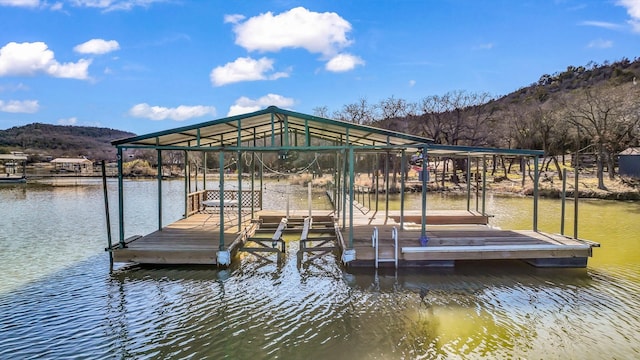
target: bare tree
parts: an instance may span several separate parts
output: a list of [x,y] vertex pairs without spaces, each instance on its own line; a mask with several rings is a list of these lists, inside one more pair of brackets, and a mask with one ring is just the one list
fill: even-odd
[[360,98],[357,102],[349,104],[344,105],[341,110],[334,113],[333,116],[335,119],[352,122],[358,124],[369,124],[373,122],[376,118],[376,112],[375,106],[369,104],[366,98]]
[[597,156],[598,189],[606,190],[604,183],[604,162],[608,163],[609,176],[614,177],[613,158],[615,153],[622,147],[626,146],[634,140],[634,135],[640,122],[637,102],[639,90],[631,85],[617,89],[609,85],[584,88],[572,94],[566,99],[565,106],[568,116],[568,121],[575,126],[579,136],[585,136],[596,150]]
[[[441,96],[435,95],[423,98],[420,104],[420,125],[416,130],[440,144],[455,145],[487,145],[488,137],[493,111],[489,109],[488,101],[492,98],[486,93],[472,93],[464,91],[452,91]],[[460,165],[454,162],[453,167],[454,175]],[[447,169],[447,158],[442,169]]]
[[313,110],[313,115],[316,116],[325,118],[329,118],[329,110],[327,106],[326,105],[322,106],[315,107],[311,110]]
[[387,119],[402,118],[415,115],[418,106],[414,103],[408,102],[406,100],[398,98],[392,96],[388,98],[381,101],[377,105],[378,110],[379,108],[381,119]]
[[536,142],[540,143],[544,152],[544,156],[550,158],[553,162],[560,179],[562,179],[562,173],[557,159],[558,151],[561,149],[557,146],[559,143],[556,138],[556,137],[559,132],[558,130],[564,122],[560,121],[556,112],[552,109],[543,106],[543,104],[535,104],[530,110],[531,122],[536,140]]

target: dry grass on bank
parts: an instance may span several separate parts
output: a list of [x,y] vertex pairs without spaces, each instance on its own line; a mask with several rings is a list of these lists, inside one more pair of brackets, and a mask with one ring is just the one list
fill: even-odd
[[[640,180],[624,179],[617,176],[614,180],[610,180],[605,174],[604,184],[607,189],[603,190],[598,189],[598,180],[594,173],[580,174],[578,181],[579,197],[590,198],[625,200],[640,200]],[[486,182],[488,191],[495,193],[526,195],[533,195],[533,180],[527,175],[523,186],[521,174],[510,174],[507,179],[503,174],[495,176],[488,176]],[[555,173],[547,172],[541,174],[539,185],[539,193],[541,197],[560,198],[562,190],[562,182]],[[430,191],[465,192],[468,187],[463,179],[457,184],[446,178],[443,186],[441,176],[435,181],[436,176],[431,173],[428,185]],[[333,178],[329,175],[313,179],[309,173],[290,178],[291,183],[306,186],[310,181],[314,187],[325,187],[332,182]],[[356,174],[355,183],[356,187],[374,189],[375,179],[367,174]],[[421,183],[416,174],[411,174],[405,186],[410,190],[420,187]],[[566,186],[567,196],[574,196],[575,180],[570,172],[567,177]],[[389,183],[390,192],[397,192],[401,187],[399,175],[394,183]],[[385,192],[384,178],[380,175],[378,184],[380,192]],[[482,180],[477,183],[473,182],[470,187],[474,190],[482,185]]]

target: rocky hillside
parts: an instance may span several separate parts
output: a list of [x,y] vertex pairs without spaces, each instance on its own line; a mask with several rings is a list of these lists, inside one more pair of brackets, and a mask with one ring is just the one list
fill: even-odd
[[52,157],[77,157],[84,156],[93,160],[114,160],[116,151],[110,143],[112,140],[134,136],[135,134],[128,132],[106,128],[75,126],[63,126],[37,123],[16,127],[5,130],[0,130],[0,152],[21,151],[31,155],[31,161],[37,161],[41,158]]

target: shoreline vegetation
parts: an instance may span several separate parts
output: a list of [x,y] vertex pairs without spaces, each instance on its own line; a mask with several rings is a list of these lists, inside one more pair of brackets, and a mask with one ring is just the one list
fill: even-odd
[[[598,180],[596,174],[584,174],[580,172],[578,180],[578,198],[587,198],[609,200],[640,201],[640,179],[624,179],[617,176],[615,180],[605,179],[606,190],[598,189]],[[533,196],[533,180],[527,177],[523,186],[522,177],[511,173],[508,178],[501,176],[487,176],[486,184],[487,192],[495,194],[513,196]],[[540,198],[562,198],[562,181],[548,173],[541,174],[538,190]],[[427,183],[428,191],[455,194],[466,194],[468,185],[463,181],[455,183],[449,179],[445,179],[444,184],[441,180],[437,181],[432,180]],[[313,179],[311,175],[299,175],[291,179],[291,183],[305,186],[310,180],[314,187],[325,187],[332,181],[329,176]],[[356,192],[375,192],[374,184],[376,180],[366,174],[358,174],[355,181],[356,187]],[[409,179],[405,181],[405,192],[411,192],[421,191],[422,183],[417,176],[413,177],[410,174]],[[566,182],[566,197],[573,197],[575,180],[572,174],[568,174]],[[401,188],[400,179],[394,183],[390,181],[389,188],[389,193],[399,193]],[[469,187],[472,193],[482,190],[482,181],[472,182]],[[378,185],[378,192],[383,193],[387,190],[381,176]]]
[[[598,180],[595,171],[580,170],[578,181],[578,193],[580,198],[588,198],[609,200],[640,201],[640,179],[626,178],[616,175],[612,180],[606,175],[604,179],[606,190],[599,189]],[[497,172],[492,175],[487,171],[486,187],[488,193],[513,196],[533,196],[533,181],[532,176],[526,175],[523,183],[522,172],[513,171],[506,175],[502,172]],[[467,194],[467,185],[463,178],[459,179],[450,172],[429,171],[428,191],[455,194]],[[287,175],[270,173],[263,176],[268,179],[287,179],[292,184],[306,186],[310,181],[313,187],[326,188],[333,186],[333,176],[328,174],[320,176],[308,173]],[[562,181],[556,171],[541,171],[538,190],[540,197],[549,198],[560,198],[562,194]],[[137,159],[133,161],[124,163],[123,172],[125,178],[149,179],[157,178],[157,169],[146,161]],[[375,192],[376,179],[373,173],[356,173],[354,190],[358,193],[365,192]],[[103,175],[97,168],[93,174],[76,174],[72,173],[58,174],[48,173],[44,175],[27,171],[27,178],[64,178],[78,176],[86,177]],[[410,170],[405,179],[405,192],[418,192],[422,190],[422,184],[416,171]],[[573,197],[575,184],[574,168],[567,168],[566,197]],[[400,174],[390,174],[389,193],[399,193],[401,188]],[[482,191],[483,180],[479,178],[471,181],[470,188],[471,192]],[[179,178],[184,176],[183,172],[175,168],[166,172],[163,178]],[[381,173],[377,178],[378,193],[384,193],[387,187],[384,181],[384,177]],[[229,179],[237,179],[237,173],[233,172],[224,176]],[[219,175],[216,171],[206,174],[212,179],[216,179]],[[250,172],[241,174],[246,179],[251,177]],[[112,177],[117,175],[113,170],[107,176]],[[202,179],[202,174],[198,173],[198,178]]]

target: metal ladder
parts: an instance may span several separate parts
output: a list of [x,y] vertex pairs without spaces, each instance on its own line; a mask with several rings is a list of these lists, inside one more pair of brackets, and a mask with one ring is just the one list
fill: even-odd
[[375,268],[378,268],[380,262],[394,262],[396,270],[398,267],[398,232],[395,226],[392,229],[392,238],[394,242],[394,258],[379,258],[379,235],[378,228],[374,226],[374,230],[371,238],[372,240],[372,247],[374,248],[375,256]]

